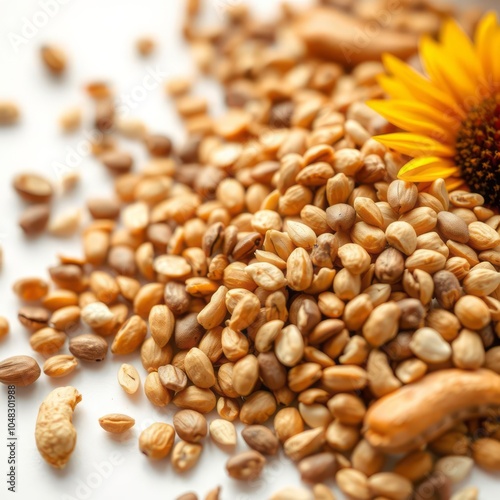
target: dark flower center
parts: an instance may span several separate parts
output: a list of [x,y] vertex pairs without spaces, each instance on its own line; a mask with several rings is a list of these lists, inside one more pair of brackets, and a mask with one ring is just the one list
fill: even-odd
[[484,100],[484,101],[470,110],[466,118],[461,125],[457,136],[455,161],[461,170],[461,175],[471,190],[480,194],[485,198],[485,202],[493,208],[500,208],[500,95]]

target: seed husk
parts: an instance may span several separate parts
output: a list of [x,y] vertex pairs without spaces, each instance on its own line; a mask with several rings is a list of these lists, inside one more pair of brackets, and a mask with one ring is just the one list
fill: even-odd
[[44,309],[39,307],[24,306],[19,309],[18,314],[18,318],[21,324],[31,331],[36,331],[47,326],[49,319],[49,315],[48,311]]

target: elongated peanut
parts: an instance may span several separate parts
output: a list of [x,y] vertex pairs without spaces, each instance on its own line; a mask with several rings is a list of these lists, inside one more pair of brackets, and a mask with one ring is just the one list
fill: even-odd
[[365,437],[372,446],[388,452],[408,451],[419,447],[453,426],[456,421],[486,413],[491,407],[500,405],[500,376],[489,370],[483,369],[472,371],[452,369],[438,371],[425,376],[419,381],[406,386],[380,399],[369,408],[365,420]]
[[81,400],[81,394],[73,387],[69,386],[55,389],[45,398],[40,407],[37,419],[35,431],[35,436],[37,447],[44,459],[51,465],[56,468],[63,468],[68,462],[76,444],[76,431],[72,423],[72,415],[75,407]]

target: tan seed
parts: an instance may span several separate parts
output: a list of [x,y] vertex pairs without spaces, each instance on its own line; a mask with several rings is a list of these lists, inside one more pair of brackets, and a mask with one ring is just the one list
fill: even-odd
[[213,441],[220,446],[224,448],[231,448],[236,446],[237,441],[237,437],[236,430],[233,423],[227,420],[219,419],[214,419],[210,424],[210,435]]
[[99,418],[99,423],[102,428],[108,432],[115,434],[119,434],[123,433],[131,428],[135,425],[135,420],[127,415],[113,413],[115,414],[108,414],[104,416]]
[[478,369],[485,363],[485,351],[482,339],[477,333],[467,329],[463,329],[455,340],[451,343],[452,351],[452,356],[453,364],[458,367],[464,369]]
[[184,441],[179,441],[173,448],[171,460],[173,468],[178,472],[184,472],[193,468],[197,463],[201,455],[203,449],[201,444],[197,444]]
[[472,458],[465,456],[448,456],[440,459],[436,462],[434,470],[439,473],[442,473],[450,479],[452,483],[458,483],[465,479],[469,475],[472,470],[474,463]]
[[94,302],[85,306],[81,311],[81,319],[86,323],[92,328],[100,328],[105,326],[110,323],[114,319],[114,315],[110,310],[107,305],[101,302]]
[[188,382],[187,377],[184,371],[177,367],[169,364],[170,365],[160,366],[158,369],[158,373],[160,377],[161,382],[165,388],[173,391],[178,392],[186,388]]
[[108,342],[103,338],[94,334],[83,334],[72,338],[69,343],[69,349],[72,354],[79,359],[86,361],[90,361],[99,362],[104,360],[108,349]]
[[144,391],[147,397],[152,404],[159,407],[163,407],[167,405],[171,401],[172,397],[171,393],[163,386],[160,380],[159,374],[156,372],[150,372],[147,376],[144,383]]
[[81,221],[81,210],[77,208],[78,209],[71,209],[57,216],[49,223],[48,228],[49,233],[55,236],[60,237],[66,237],[71,236],[79,229]]
[[20,299],[27,301],[34,301],[39,300],[46,296],[48,292],[48,284],[44,280],[37,278],[25,278],[16,281],[13,286],[13,290]]
[[284,452],[292,461],[298,461],[316,452],[321,448],[325,441],[325,430],[321,428],[314,429],[303,431],[287,439],[284,444]]
[[142,432],[139,437],[139,448],[147,457],[156,460],[162,459],[169,455],[174,443],[175,435],[174,428],[168,424],[159,422],[151,425]]
[[289,407],[279,410],[274,419],[273,425],[277,436],[281,443],[283,443],[288,439],[304,431],[304,423],[298,410],[293,407]]
[[38,307],[32,307],[24,306],[19,309],[18,314],[18,318],[21,324],[29,330],[32,331],[36,331],[47,326],[49,319],[49,313],[45,309]]
[[464,488],[452,495],[451,500],[478,500],[479,496],[479,493],[478,488],[471,486]]
[[132,353],[140,346],[147,334],[147,324],[140,316],[134,315],[122,325],[115,337],[111,346],[111,353],[116,354],[123,355]]
[[174,330],[175,318],[171,310],[165,305],[159,305],[154,305],[149,314],[149,324],[152,336],[156,343],[161,347],[165,346],[169,341],[172,336]]
[[365,370],[356,366],[333,366],[325,369],[323,372],[321,380],[324,386],[328,389],[335,392],[341,392],[357,390],[364,388],[367,383],[367,374]]
[[39,365],[32,357],[22,355],[20,356],[14,356],[3,360],[0,364],[0,382],[6,385],[14,385],[22,387],[30,385],[36,381],[39,377],[41,372]]
[[377,495],[386,497],[392,500],[405,500],[411,496],[413,489],[411,482],[402,476],[392,472],[380,472],[368,478],[368,486],[372,495]]
[[489,438],[481,438],[472,443],[472,456],[477,465],[489,471],[500,471],[500,441]]
[[0,316],[0,340],[7,336],[10,330],[10,326],[8,321],[6,317]]
[[454,313],[463,326],[472,330],[479,330],[487,326],[491,320],[491,315],[487,306],[481,299],[472,295],[463,295],[456,303],[454,309]]
[[31,236],[36,235],[44,231],[48,223],[50,215],[50,207],[46,204],[37,204],[27,207],[23,212],[19,220],[19,224],[21,228],[27,236]]
[[179,437],[185,441],[192,443],[197,443],[203,439],[208,433],[208,427],[206,419],[202,414],[193,410],[181,410],[174,415],[173,424],[176,432]]
[[43,328],[34,333],[30,338],[30,344],[33,350],[45,356],[50,356],[60,350],[66,341],[66,334],[63,332],[49,327],[47,328]]
[[274,493],[270,498],[270,500],[316,500],[316,497],[311,494],[311,492],[302,488],[290,487],[286,487]]
[[132,365],[128,364],[122,364],[119,369],[118,374],[118,381],[120,385],[127,394],[135,394],[140,386],[140,376],[136,369]]
[[357,500],[368,500],[372,498],[370,490],[368,486],[368,478],[361,472],[351,468],[345,468],[338,471],[335,476],[336,483],[341,491],[347,496]]
[[201,388],[207,388],[212,387],[215,383],[215,376],[212,364],[206,354],[198,348],[191,348],[187,354],[185,360],[185,364],[186,374],[195,385]]
[[14,188],[21,198],[28,202],[37,203],[44,203],[49,202],[53,195],[53,188],[50,182],[44,177],[40,175],[32,173],[26,173],[20,174],[14,177],[13,184]]
[[337,461],[335,455],[330,452],[324,452],[322,453],[315,454],[301,460],[297,466],[301,476],[302,481],[314,484],[332,477],[335,473],[337,469]]
[[413,482],[421,480],[430,474],[433,468],[433,459],[431,455],[428,451],[418,450],[409,453],[400,459],[394,466],[394,472],[404,477]]
[[0,125],[11,125],[17,122],[19,118],[20,114],[19,108],[15,103],[8,101],[0,101]]
[[452,351],[451,347],[441,336],[437,331],[431,328],[425,327],[417,330],[413,335],[409,346],[411,350],[418,358],[427,363],[441,363],[446,361],[451,357]]
[[177,407],[185,409],[192,409],[204,414],[208,413],[216,407],[216,399],[214,393],[209,389],[205,389],[194,386],[189,386],[182,390],[175,395],[173,399],[173,402]]
[[279,442],[277,438],[269,428],[262,425],[251,425],[244,428],[242,432],[242,436],[246,443],[253,449],[265,455],[275,455],[279,448]]
[[78,363],[75,357],[70,355],[63,355],[50,356],[45,362],[43,366],[43,371],[47,376],[55,378],[63,377],[73,372],[77,368]]
[[226,468],[229,476],[235,479],[249,481],[257,479],[260,475],[266,462],[265,457],[253,449],[252,451],[243,452],[233,456],[227,461]]
[[65,71],[67,63],[67,59],[65,53],[58,47],[51,45],[45,45],[41,47],[41,56],[44,63],[48,70],[55,75],[60,75]]

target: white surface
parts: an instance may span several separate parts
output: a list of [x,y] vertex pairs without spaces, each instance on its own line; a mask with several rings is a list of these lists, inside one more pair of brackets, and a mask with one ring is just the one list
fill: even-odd
[[[46,236],[27,242],[16,225],[22,206],[10,186],[13,173],[26,170],[38,171],[56,181],[60,171],[57,166],[68,161],[83,175],[83,182],[74,197],[56,200],[54,213],[82,205],[86,196],[111,194],[112,185],[105,171],[89,157],[75,158],[75,148],[85,148],[84,131],[68,136],[61,135],[57,126],[57,118],[63,109],[86,101],[80,88],[87,81],[94,78],[112,81],[120,93],[132,93],[151,69],[156,67],[167,76],[182,75],[192,70],[187,51],[179,35],[182,2],[178,0],[69,0],[57,2],[58,10],[33,36],[15,50],[12,45],[12,33],[20,35],[26,18],[30,21],[42,11],[37,0],[0,0],[0,97],[17,101],[22,109],[22,122],[16,127],[0,129],[0,243],[4,250],[5,267],[0,276],[0,314],[8,316],[12,329],[10,337],[0,345],[0,359],[17,354],[30,353],[27,332],[17,324],[16,310],[20,306],[10,290],[14,279],[28,275],[45,276],[47,267],[55,263],[55,253],[80,254],[78,238],[58,240]],[[6,482],[7,462],[6,434],[7,388],[0,386],[0,498],[70,500],[153,497],[169,500],[186,491],[196,491],[202,498],[215,485],[223,485],[222,500],[264,499],[283,486],[300,483],[296,468],[282,457],[270,459],[262,478],[254,484],[245,485],[228,479],[225,470],[226,455],[207,440],[200,463],[192,472],[180,476],[174,473],[168,460],[152,463],[138,452],[137,437],[142,429],[154,421],[170,421],[175,408],[159,409],[152,406],[142,393],[130,398],[122,391],[115,380],[120,363],[129,361],[142,370],[137,355],[115,359],[111,355],[104,363],[96,365],[82,364],[76,373],[62,380],[51,380],[43,375],[33,387],[17,389],[17,493],[9,495]],[[78,433],[78,445],[66,470],[56,471],[43,462],[35,447],[33,432],[39,404],[51,389],[62,384],[75,385],[83,395],[83,401],[78,405],[74,420]],[[159,84],[139,101],[133,101],[131,115],[143,118],[155,131],[167,133],[178,141],[182,136],[181,128]],[[70,57],[69,73],[60,81],[50,78],[39,64],[38,49],[44,41],[60,43],[66,47]],[[127,413],[136,419],[136,426],[126,438],[116,438],[104,432],[97,423],[99,417],[108,412]],[[492,500],[499,497],[500,481],[475,470],[469,482],[481,487],[481,500]],[[159,42],[158,52],[149,60],[142,60],[135,55],[133,43],[136,37],[143,34],[152,34]],[[264,14],[278,7],[278,0],[255,0],[251,3]],[[221,101],[215,85],[205,84],[199,89],[217,103]],[[211,0],[212,15],[220,13],[224,6],[240,0]],[[35,353],[41,365],[44,359]]]

